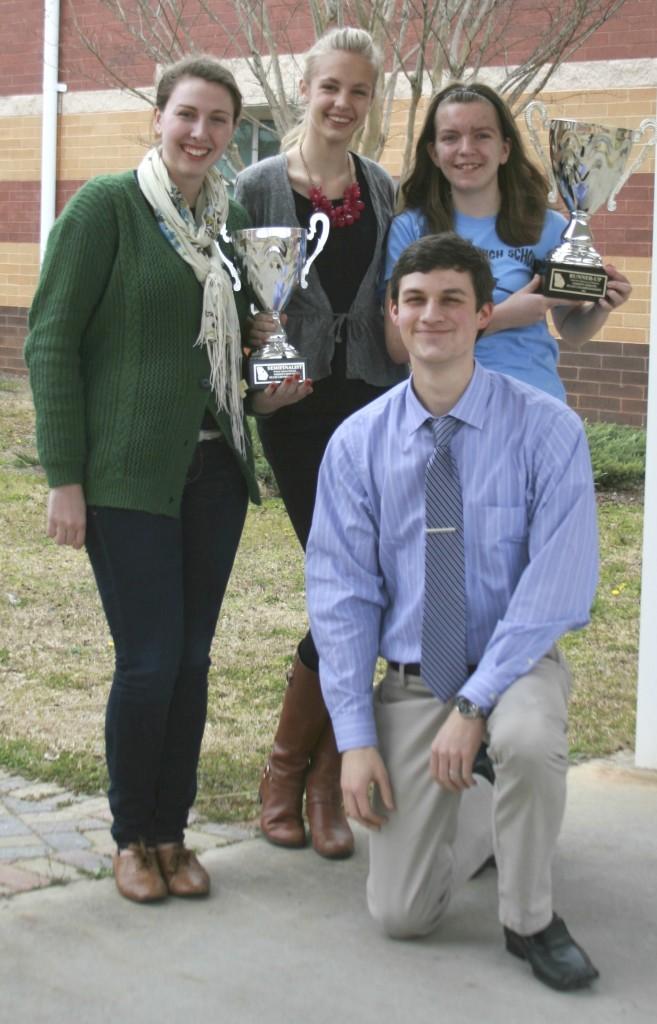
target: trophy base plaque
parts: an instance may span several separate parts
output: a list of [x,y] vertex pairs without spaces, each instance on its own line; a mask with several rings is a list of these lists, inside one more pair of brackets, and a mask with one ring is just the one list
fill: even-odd
[[537,272],[543,274],[543,284],[542,291],[545,296],[567,300],[595,301],[605,297],[607,284],[608,276],[602,267],[591,266],[563,263],[555,263],[547,262],[537,267]]
[[252,356],[249,361],[249,387],[254,390],[263,389],[274,383],[278,384],[283,382],[287,377],[298,374],[301,382],[306,379],[306,365],[305,360],[299,357],[295,358],[268,358]]

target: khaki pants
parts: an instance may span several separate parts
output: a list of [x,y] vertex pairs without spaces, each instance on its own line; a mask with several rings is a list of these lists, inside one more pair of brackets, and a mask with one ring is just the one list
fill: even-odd
[[435,928],[453,893],[494,851],[498,868],[499,915],[502,924],[521,934],[531,934],[545,927],[552,918],[552,861],[565,807],[567,759],[567,705],[571,677],[563,656],[554,648],[529,674],[516,680],[500,699],[487,721],[489,752],[497,776],[494,787],[477,775],[478,785],[460,795],[440,788],[429,773],[430,745],[453,705],[442,703],[431,694],[418,676],[406,676],[391,668],[375,691],[374,702],[380,752],[390,775],[396,810],[387,813],[375,793],[375,807],[389,819],[379,833],[370,833],[370,866],[367,889],[369,911],[389,936],[404,938],[427,934]]

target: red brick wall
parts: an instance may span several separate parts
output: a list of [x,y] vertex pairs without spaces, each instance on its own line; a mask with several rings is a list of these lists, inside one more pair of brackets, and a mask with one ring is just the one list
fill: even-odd
[[594,421],[615,422],[645,428],[648,379],[648,345],[592,341],[584,345],[578,350],[573,350],[561,343],[559,371],[567,390],[568,404],[584,418]]
[[[152,85],[154,62],[144,56],[143,47],[95,0],[63,0],[61,43],[62,76],[71,90],[94,88],[93,83],[112,82],[104,76],[96,60],[82,44],[73,17],[73,8],[83,34],[99,39],[104,57],[130,86]],[[210,52],[221,58],[241,56],[248,52],[233,4],[228,0],[217,0],[212,4],[213,18],[193,0],[186,0],[184,7],[185,25],[197,48]],[[267,6],[271,23],[283,52],[304,52],[314,36],[308,5],[288,1],[281,3],[269,2]],[[255,27],[256,46],[263,52],[268,48]]]
[[[84,47],[75,26],[75,17],[85,33],[100,40],[104,54],[124,72],[127,83],[134,86],[150,84],[154,62],[144,57],[142,46],[127,33],[98,0],[63,0],[60,39],[62,78],[74,90],[89,89],[103,77],[96,60]],[[0,95],[39,93],[42,79],[41,63],[43,16],[42,3],[31,0],[2,0],[3,59],[0,68]],[[626,0],[622,8],[577,51],[573,58],[577,61],[640,58],[653,58],[657,52],[657,14],[654,0]],[[220,56],[237,56],[242,48],[235,16],[230,0],[215,0],[214,9],[220,13],[219,23],[213,23],[193,0],[185,0],[185,15],[192,37],[198,44]],[[505,34],[505,58],[512,65],[533,48],[537,33],[547,32],[554,8],[542,0],[519,0],[512,21]],[[307,6],[290,1],[281,3],[269,2],[270,17],[292,52],[302,52],[311,40],[312,28]],[[494,62],[501,63],[499,53]]]
[[23,345],[27,332],[28,309],[21,307],[0,306],[0,373],[25,375],[26,369],[22,354]]
[[652,246],[652,223],[654,175],[644,171],[635,174],[629,179],[617,197],[617,209],[613,212],[608,212],[605,205],[593,215],[591,225],[595,248],[602,254],[609,252],[617,256],[650,257]]
[[[30,181],[9,181],[0,190],[0,241],[5,242],[38,243],[40,238],[40,221],[39,216],[40,194],[40,182]],[[56,212],[60,213],[66,202],[82,185],[83,181],[59,181],[57,185],[56,202]]]

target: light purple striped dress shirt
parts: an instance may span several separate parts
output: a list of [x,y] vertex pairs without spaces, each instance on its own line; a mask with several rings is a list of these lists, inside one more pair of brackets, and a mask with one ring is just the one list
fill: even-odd
[[[478,666],[459,692],[489,711],[505,689],[532,667],[566,631],[586,626],[597,581],[598,554],[595,496],[587,441],[580,418],[561,402],[538,390],[476,364],[473,378],[450,414],[463,421],[451,442],[463,494],[466,572],[467,661]],[[371,685],[378,655],[404,664],[420,662],[424,567],[424,472],[433,447],[430,415],[414,393],[411,378],[350,417],[333,435],[323,460],[306,560],[306,589],[312,633],[320,655],[320,677],[340,750],[376,744]]]

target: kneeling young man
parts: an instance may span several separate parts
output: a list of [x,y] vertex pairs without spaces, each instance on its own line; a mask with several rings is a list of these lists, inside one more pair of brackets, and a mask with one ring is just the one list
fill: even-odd
[[[580,419],[561,402],[505,375],[485,370],[474,360],[475,340],[491,319],[493,278],[485,255],[465,240],[449,234],[423,238],[402,253],[391,279],[391,313],[409,353],[412,377],[349,418],[335,433],[324,456],[307,555],[307,592],[312,630],[319,650],[322,686],[342,757],[342,787],[347,814],[370,829],[369,911],[391,937],[426,935],[436,927],[453,891],[494,853],[499,873],[499,912],[509,952],[529,961],[536,977],[557,990],[588,986],[599,974],[553,910],[551,870],[566,797],[568,668],[555,643],[564,632],[586,625],[597,579],[597,539],[594,491],[587,443]],[[482,741],[488,742],[490,782],[472,771]],[[372,681],[378,654],[389,662],[384,679],[372,694]]]

